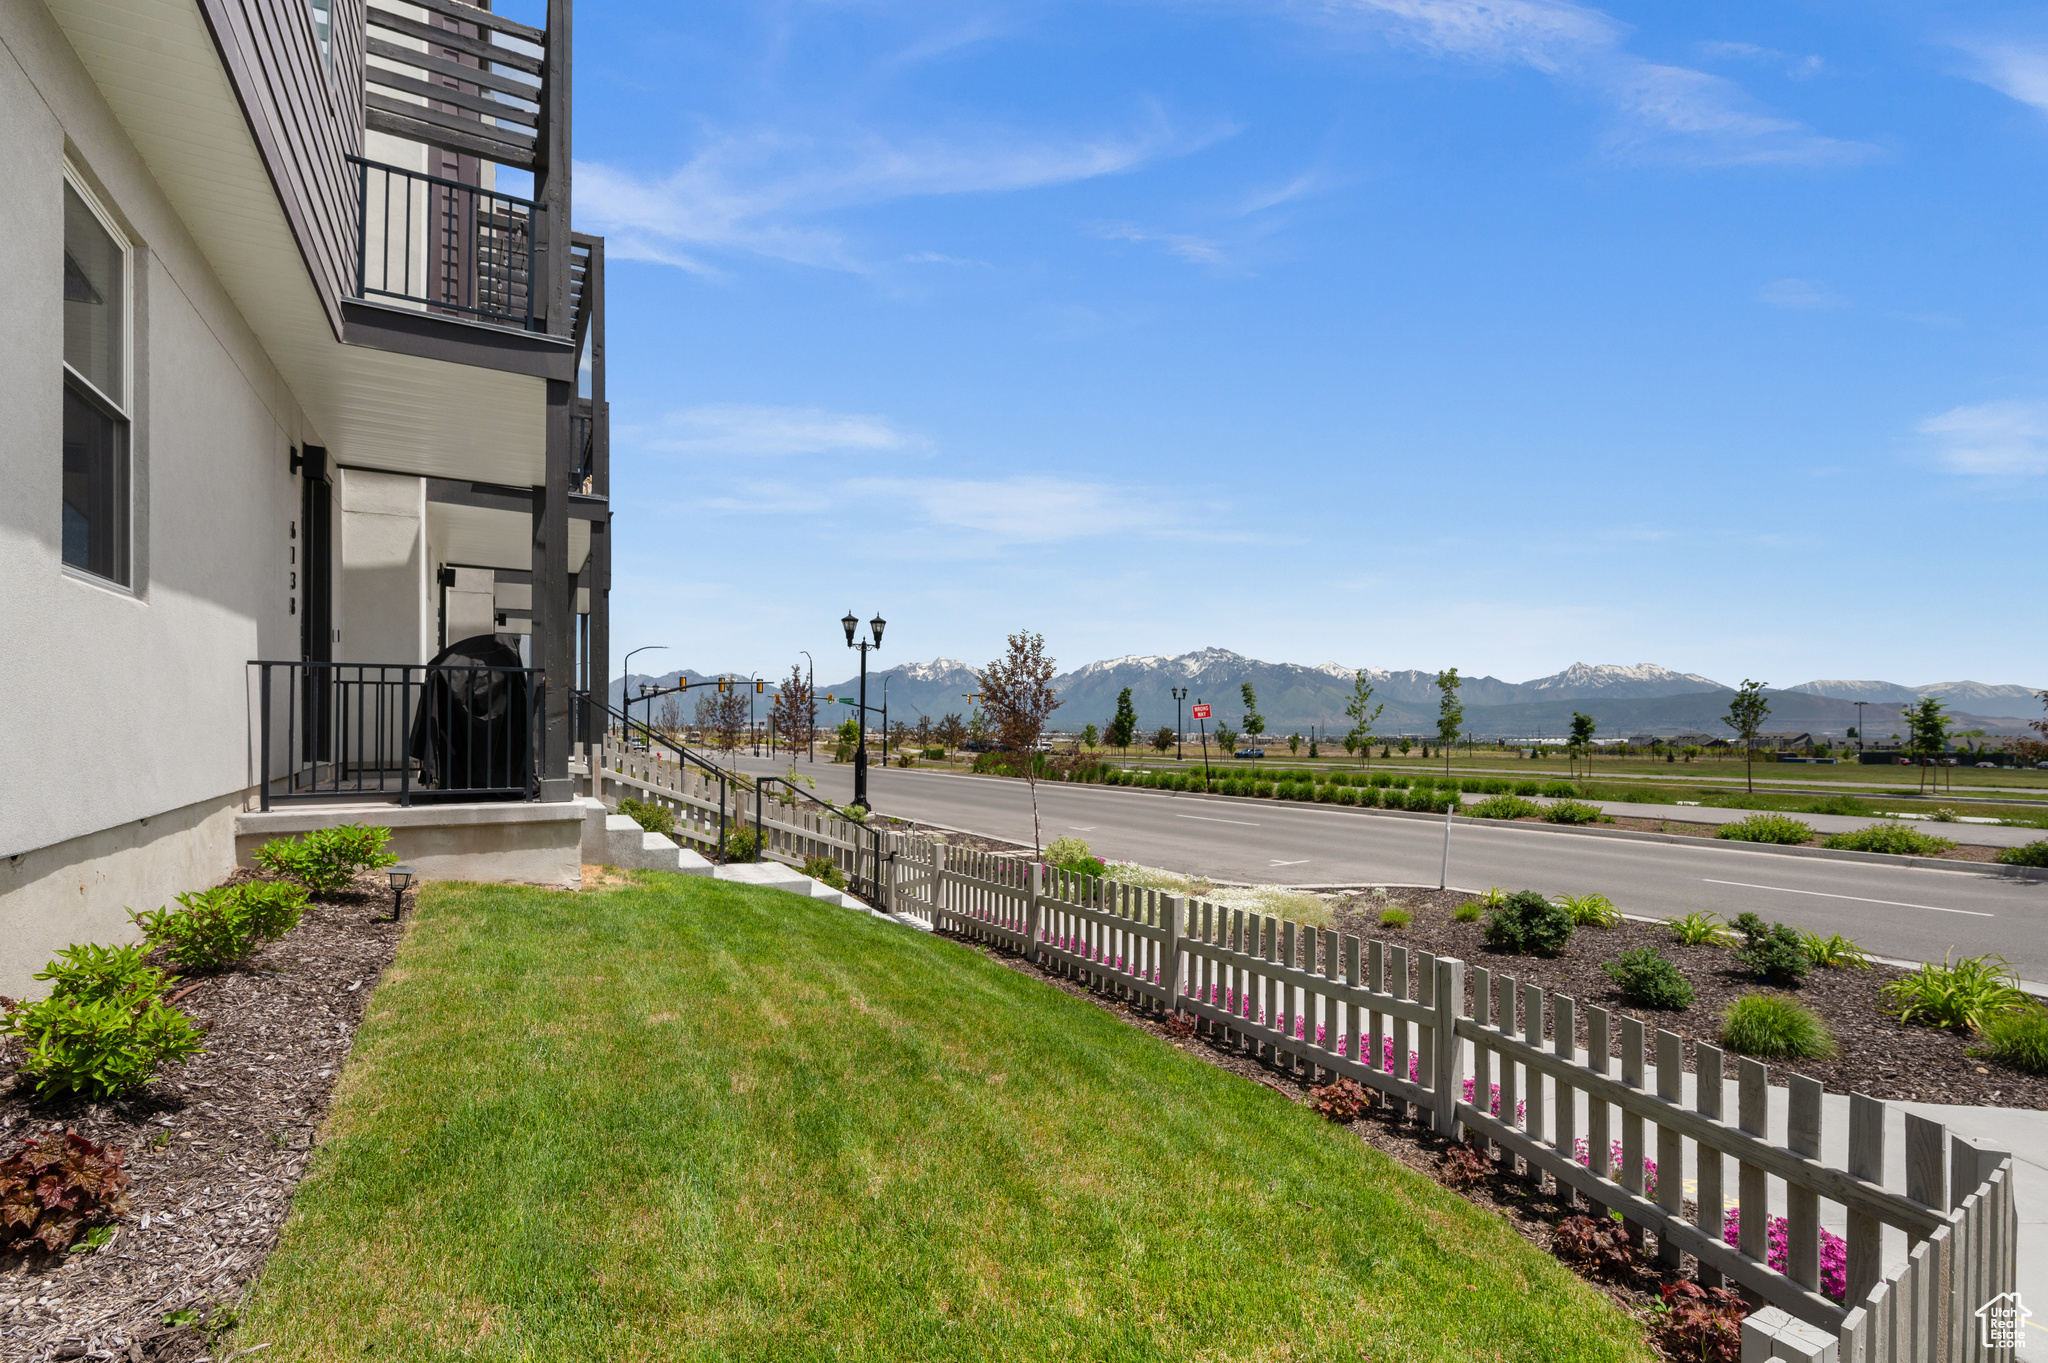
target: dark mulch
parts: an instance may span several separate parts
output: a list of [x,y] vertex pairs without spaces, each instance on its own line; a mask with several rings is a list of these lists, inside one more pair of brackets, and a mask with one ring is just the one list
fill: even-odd
[[[1063,974],[1029,963],[1019,954],[951,934],[942,934],[1016,971],[1035,976],[1073,996],[1086,999],[1212,1065],[1269,1088],[1294,1102],[1304,1102],[1320,1076],[1279,1066],[1244,1049],[1207,1035],[1176,1036],[1165,1027],[1165,1018],[1147,1004],[1124,1001]],[[1502,1216],[1527,1242],[1549,1253],[1558,1221],[1588,1210],[1547,1176],[1532,1182],[1520,1161],[1509,1159],[1494,1166],[1495,1172],[1468,1187],[1446,1183],[1467,1199]],[[1401,1165],[1443,1182],[1444,1158],[1454,1143],[1433,1134],[1425,1123],[1413,1121],[1406,1104],[1376,1103],[1366,1116],[1345,1125],[1351,1132]],[[1647,1257],[1639,1256],[1629,1271],[1610,1277],[1588,1278],[1591,1284],[1642,1325],[1652,1348],[1658,1345],[1655,1331],[1663,1316],[1659,1285],[1695,1274],[1697,1262],[1685,1255],[1675,1270],[1659,1270]]]
[[[1338,896],[1332,908],[1340,930],[1461,959],[1470,967],[1482,966],[1577,1001],[1576,1042],[1587,1045],[1585,1006],[1598,1006],[1645,1021],[1647,1051],[1658,1028],[1673,1031],[1690,1041],[1715,1042],[1722,1010],[1737,996],[1763,989],[1742,973],[1727,948],[1682,946],[1661,925],[1628,921],[1615,929],[1580,928],[1560,957],[1552,958],[1501,955],[1485,946],[1480,923],[1456,923],[1449,914],[1468,897],[1455,891],[1389,890],[1385,899],[1371,893]],[[2048,1077],[2034,1076],[1968,1053],[1975,1041],[1947,1030],[1901,1024],[1883,1012],[1882,988],[1910,972],[1876,964],[1867,970],[1816,969],[1793,995],[1822,1016],[1839,1041],[1842,1053],[1832,1061],[1781,1062],[1773,1071],[1807,1074],[1835,1093],[1861,1092],[1885,1100],[2048,1109]],[[1646,1010],[1624,1005],[1601,965],[1625,951],[1654,945],[1683,972],[1698,994],[1692,1007],[1676,1013]],[[1380,928],[1377,914],[1390,903],[1407,908],[1415,919],[1405,930]],[[1729,1055],[1724,1072],[1736,1075],[1737,1057]],[[1693,1068],[1693,1047],[1686,1046],[1686,1065]],[[1613,1053],[1620,1055],[1617,1025]]]
[[[208,977],[177,1004],[207,1029],[206,1053],[165,1071],[138,1095],[110,1105],[38,1104],[24,1080],[0,1092],[0,1143],[10,1150],[28,1133],[65,1129],[127,1149],[133,1211],[109,1243],[97,1251],[47,1259],[0,1257],[0,1354],[9,1359],[113,1358],[188,1363],[211,1356],[203,1333],[163,1325],[165,1314],[187,1308],[208,1320],[217,1308],[233,1311],[275,1242],[367,1000],[395,951],[400,928],[387,920],[393,901],[384,876],[366,873],[350,889],[309,904],[299,927],[239,968]],[[11,1038],[0,1052],[0,1069],[11,1075],[20,1059],[19,1041]],[[407,893],[408,919],[417,890]]]

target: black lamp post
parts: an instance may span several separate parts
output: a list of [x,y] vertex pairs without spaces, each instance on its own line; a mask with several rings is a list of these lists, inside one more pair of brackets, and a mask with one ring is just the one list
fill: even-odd
[[869,622],[872,633],[872,643],[865,639],[855,640],[860,623],[850,610],[841,620],[848,647],[858,649],[861,655],[859,702],[858,741],[855,756],[854,803],[870,809],[867,798],[868,757],[865,742],[867,707],[865,701],[866,667],[868,650],[880,647],[886,622],[878,613]]
[[[639,687],[642,698],[648,702],[648,710],[647,719],[643,721],[645,727],[652,728],[652,721],[654,717],[652,706],[652,699],[655,693],[659,689],[654,683],[642,682]],[[631,737],[630,727],[627,736],[628,745],[630,746]],[[630,722],[630,713],[628,717]]]
[[1188,694],[1188,689],[1184,687],[1171,688],[1171,692],[1176,700],[1176,762],[1182,761],[1182,752],[1181,743],[1184,730],[1184,720],[1182,716],[1182,705]]

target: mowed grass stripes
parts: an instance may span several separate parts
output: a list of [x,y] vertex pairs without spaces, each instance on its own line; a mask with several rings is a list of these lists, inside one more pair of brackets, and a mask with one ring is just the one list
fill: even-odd
[[499,886],[429,886],[396,963],[377,990],[316,1159],[237,1340],[279,1359],[1502,1359],[1650,1359],[1634,1323],[1503,1224],[1262,1087],[1221,1072],[1093,1007],[955,944],[778,892],[649,873],[628,887],[578,894]]

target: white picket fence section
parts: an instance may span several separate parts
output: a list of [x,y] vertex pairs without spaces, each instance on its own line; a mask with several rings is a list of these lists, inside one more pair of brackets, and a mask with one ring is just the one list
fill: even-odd
[[[829,855],[880,909],[925,920],[934,930],[1016,951],[1095,990],[1152,1009],[1187,1013],[1207,1036],[1318,1082],[1348,1076],[1452,1139],[1475,1139],[1511,1174],[1553,1181],[1595,1210],[1619,1212],[1638,1244],[1647,1230],[1664,1266],[1693,1255],[1703,1283],[1732,1285],[1757,1305],[1744,1358],[1835,1359],[1842,1363],[1997,1363],[2014,1355],[1987,1342],[1978,1310],[2014,1290],[2017,1229],[2011,1153],[1950,1135],[1942,1125],[1905,1113],[1905,1188],[1885,1187],[1886,1104],[1851,1095],[1846,1169],[1822,1160],[1822,1085],[1795,1073],[1784,1084],[1789,1136],[1782,1146],[1766,1135],[1771,1081],[1766,1065],[1740,1057],[1734,1081],[1713,1082],[1727,1060],[1718,1046],[1694,1043],[1695,1101],[1683,1102],[1684,1038],[1519,981],[1509,973],[1387,943],[862,825],[762,799],[764,854],[795,863]],[[600,794],[657,799],[679,810],[679,837],[716,847],[721,806],[716,780],[607,744]],[[1839,1301],[1822,1291],[1822,1202],[1838,1204],[1846,1215],[1846,1295]],[[1785,1263],[1782,1273],[1768,1264],[1772,1180],[1783,1186]],[[754,793],[726,791],[726,828],[755,825]],[[1883,1275],[1885,1228],[1902,1232],[1910,1248],[1903,1271]],[[1724,1216],[1737,1211],[1739,1245],[1724,1242]],[[1684,1199],[1687,1156],[1696,1167],[1696,1197]],[[1588,1039],[1583,1056],[1574,1045],[1581,1010]],[[1647,1188],[1647,1161],[1670,1174]],[[1649,1054],[1655,1053],[1655,1091],[1646,1086]],[[1776,1335],[1773,1319],[1804,1324]],[[1621,1160],[1609,1159],[1618,1129]]]

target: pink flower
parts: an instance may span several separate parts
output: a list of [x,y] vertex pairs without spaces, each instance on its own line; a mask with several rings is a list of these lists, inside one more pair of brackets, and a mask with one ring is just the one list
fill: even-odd
[[[1644,1197],[1654,1197],[1658,1184],[1657,1162],[1645,1158],[1643,1162],[1644,1184]],[[1578,1137],[1574,1147],[1574,1157],[1582,1166],[1590,1168],[1590,1147],[1588,1137]],[[1624,1147],[1620,1141],[1612,1141],[1610,1150],[1609,1165],[1610,1170],[1619,1170],[1625,1166]]]
[[[1846,1298],[1846,1241],[1821,1227],[1819,1257],[1821,1287],[1824,1294],[1838,1301]],[[1767,1264],[1781,1273],[1786,1271],[1789,1261],[1789,1229],[1785,1217],[1773,1217],[1767,1221]],[[1728,1207],[1724,1215],[1723,1239],[1728,1245],[1740,1248],[1740,1211],[1738,1207]]]

